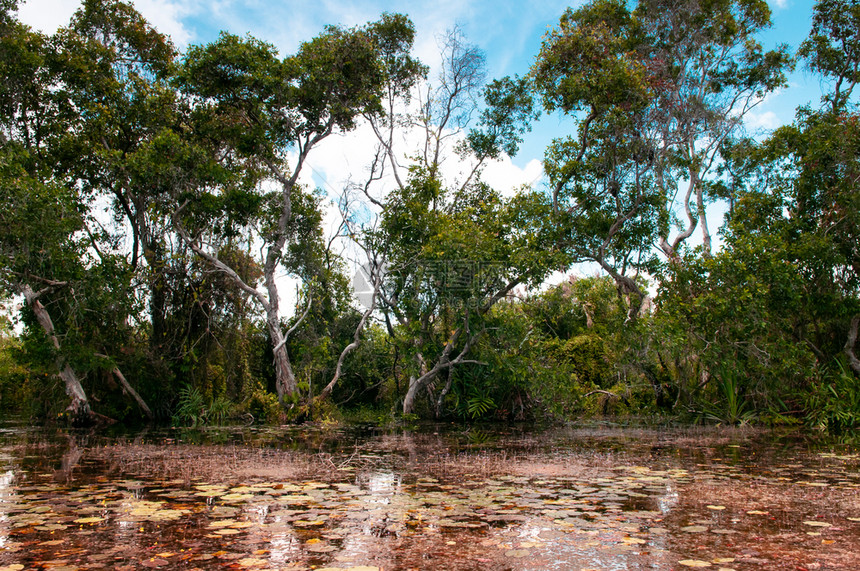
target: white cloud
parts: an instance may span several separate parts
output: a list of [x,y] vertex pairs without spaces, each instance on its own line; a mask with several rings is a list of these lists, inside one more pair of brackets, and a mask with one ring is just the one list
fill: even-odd
[[80,7],[80,0],[28,0],[19,6],[18,15],[20,21],[46,34],[52,34],[60,27],[67,25],[75,11]]
[[137,0],[133,2],[137,9],[158,31],[171,37],[176,46],[180,48],[187,46],[192,37],[191,33],[185,27],[182,22],[183,18],[192,13],[194,3],[187,0],[180,2],[172,0]]
[[505,196],[509,196],[524,185],[535,186],[543,176],[543,167],[541,162],[536,159],[530,160],[523,169],[515,165],[509,156],[503,155],[500,159],[489,164],[483,172],[482,179]]
[[772,111],[755,112],[754,111],[749,113],[745,117],[745,124],[748,128],[753,130],[760,129],[764,129],[771,130],[779,127],[781,123],[777,114]]
[[[191,35],[182,23],[182,18],[191,13],[192,2],[180,2],[173,0],[137,0],[132,3],[141,14],[159,31],[170,36],[177,46],[184,47],[191,40]],[[19,6],[18,15],[20,21],[46,34],[53,34],[58,28],[68,25],[72,17],[81,5],[80,0],[27,0]]]

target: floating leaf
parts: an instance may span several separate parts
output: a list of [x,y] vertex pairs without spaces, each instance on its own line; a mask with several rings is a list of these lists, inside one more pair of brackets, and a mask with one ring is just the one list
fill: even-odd
[[76,519],[75,518],[74,523],[83,524],[92,524],[101,522],[106,520],[102,517],[92,516],[94,517],[87,517]]
[[531,552],[527,549],[515,549],[513,550],[509,550],[504,553],[506,557],[516,558],[520,558],[527,557]]
[[333,546],[325,544],[317,544],[306,547],[307,551],[315,553],[329,553],[337,550],[337,548]]
[[315,520],[311,521],[307,520],[297,520],[293,522],[293,526],[304,527],[315,527],[324,525],[325,521],[323,520]]
[[727,508],[725,506],[719,505],[707,505],[706,508],[712,510],[719,511],[724,510]]
[[682,560],[678,562],[680,566],[681,565],[688,567],[699,568],[710,567],[711,563],[706,561],[698,560]]
[[231,502],[239,502],[248,500],[253,499],[254,495],[245,493],[228,493],[221,496],[221,500]]
[[808,526],[817,527],[831,527],[831,524],[826,522],[816,521],[803,521],[803,524]]
[[245,558],[237,560],[237,564],[243,567],[254,567],[266,565],[268,563],[266,560],[255,558]]
[[700,533],[708,531],[708,527],[700,525],[694,525],[690,526],[681,527],[680,530],[681,531],[689,533]]

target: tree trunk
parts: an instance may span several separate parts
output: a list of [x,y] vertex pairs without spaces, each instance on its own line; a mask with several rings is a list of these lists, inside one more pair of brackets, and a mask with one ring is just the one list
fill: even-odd
[[418,393],[419,389],[432,379],[436,372],[436,367],[431,371],[434,375],[428,375],[427,366],[422,354],[419,352],[416,357],[419,363],[419,377],[410,376],[409,385],[403,403],[403,414],[412,414],[414,411],[415,399]]
[[860,315],[856,315],[852,319],[846,343],[843,350],[848,358],[849,365],[856,374],[860,375],[860,360],[856,355],[854,348],[857,342],[858,334],[858,328],[860,328]]
[[274,359],[276,372],[276,390],[279,402],[283,404],[285,398],[294,396],[298,391],[297,383],[291,365],[286,345],[286,340],[281,330],[280,323],[276,312],[268,311],[267,322],[272,339]]
[[40,325],[55,349],[55,362],[61,378],[64,382],[66,392],[72,401],[66,410],[75,418],[92,416],[87,396],[76,374],[60,353],[60,344],[55,332],[52,320],[47,310],[38,299],[40,294],[33,291],[29,285],[24,285],[21,289],[29,306],[33,311]]
[[[145,401],[129,383],[121,371],[118,366],[113,366],[111,370],[112,376],[116,378],[122,387],[124,393],[130,395],[136,402],[142,411],[151,421],[155,418],[151,410]],[[107,355],[96,353],[95,356],[107,359]]]
[[443,404],[445,398],[452,388],[453,376],[453,370],[449,367],[446,372],[447,381],[444,387],[437,398],[435,410],[435,419],[440,420],[442,416]]

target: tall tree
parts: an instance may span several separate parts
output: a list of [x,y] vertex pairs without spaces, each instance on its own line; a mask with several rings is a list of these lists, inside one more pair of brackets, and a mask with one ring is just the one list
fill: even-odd
[[[387,78],[383,59],[410,50],[414,31],[406,18],[386,14],[380,21],[356,29],[327,28],[323,34],[301,45],[297,54],[279,60],[273,47],[257,40],[224,34],[211,44],[189,48],[177,73],[177,86],[189,100],[194,141],[185,147],[192,158],[201,149],[210,159],[185,161],[184,176],[171,180],[181,204],[173,215],[174,226],[192,250],[246,291],[264,311],[275,358],[277,391],[280,401],[297,394],[297,384],[287,349],[288,332],[283,331],[280,314],[281,296],[276,278],[282,268],[305,284],[306,296],[311,303],[313,274],[307,258],[320,243],[319,218],[310,194],[298,183],[310,153],[332,133],[351,130],[361,115],[382,113],[381,101]],[[211,238],[237,228],[253,229],[261,247],[264,292],[237,272],[219,253]]]
[[60,158],[69,179],[80,185],[89,196],[111,200],[120,235],[130,231],[128,258],[129,266],[141,275],[146,283],[151,327],[150,342],[156,355],[165,352],[168,290],[167,271],[176,252],[171,252],[169,218],[165,216],[164,197],[151,182],[152,164],[147,162],[150,147],[163,133],[178,130],[178,110],[174,91],[167,83],[176,53],[168,38],[153,28],[130,4],[117,0],[86,0],[68,27],[60,30],[55,38],[58,54],[57,68],[64,94],[74,112],[71,129],[66,134]]
[[479,180],[482,167],[503,153],[514,155],[535,111],[525,80],[507,77],[484,86],[484,54],[454,29],[440,40],[442,66],[433,80],[418,81],[425,72],[416,65],[399,67],[413,72],[391,76],[407,78],[390,91],[386,103],[387,115],[369,118],[379,143],[366,180],[354,189],[363,194],[374,216],[364,217],[363,228],[351,227],[349,234],[359,238],[368,255],[369,277],[376,281],[371,300],[378,306],[393,340],[411,360],[409,381],[403,401],[403,412],[413,413],[419,395],[440,379],[445,384],[432,396],[437,415],[451,387],[455,366],[469,362],[469,353],[486,329],[488,311],[520,284],[540,282],[554,262],[551,253],[536,251],[549,244],[546,237],[553,229],[545,225],[547,204],[539,194],[525,189],[508,198]]
[[113,330],[115,340],[131,310],[127,295],[128,277],[122,259],[112,252],[111,239],[90,215],[91,202],[63,167],[64,143],[72,130],[76,114],[61,73],[63,58],[54,41],[30,30],[10,17],[4,6],[0,47],[0,67],[6,80],[0,90],[0,104],[3,108],[0,142],[0,174],[4,207],[0,224],[0,277],[6,289],[22,295],[27,303],[25,318],[28,328],[49,352],[70,399],[68,410],[74,420],[89,421],[94,417],[80,374],[93,369],[90,361],[95,353],[116,348],[105,333]]
[[738,132],[747,113],[757,105],[768,92],[784,84],[784,72],[789,62],[785,47],[766,53],[754,36],[769,24],[770,12],[764,0],[643,0],[632,10],[619,0],[595,0],[578,9],[569,9],[545,40],[531,73],[535,87],[542,96],[545,109],[560,111],[575,120],[577,135],[555,140],[546,151],[546,165],[559,223],[571,228],[567,243],[578,260],[595,262],[615,278],[620,290],[629,297],[632,318],[645,293],[627,273],[656,269],[650,247],[655,243],[668,261],[680,262],[680,249],[699,227],[703,252],[709,256],[712,247],[706,207],[712,196],[709,190],[719,162],[719,146]]

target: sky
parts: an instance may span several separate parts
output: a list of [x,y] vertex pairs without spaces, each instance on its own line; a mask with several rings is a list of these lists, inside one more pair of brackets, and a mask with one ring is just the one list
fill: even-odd
[[[397,12],[407,14],[415,24],[417,32],[416,54],[432,67],[438,56],[437,37],[457,25],[469,41],[484,50],[487,56],[488,78],[527,73],[540,47],[543,35],[555,25],[567,6],[582,4],[555,0],[536,0],[527,5],[521,0],[437,0],[433,2],[405,0],[136,0],[132,3],[159,30],[169,35],[180,49],[216,39],[221,29],[240,35],[249,34],[274,45],[284,54],[293,53],[301,42],[317,35],[326,25],[337,24],[349,27],[376,20],[382,12]],[[790,88],[771,96],[748,117],[749,128],[767,130],[792,121],[797,105],[819,101],[817,80],[802,70],[793,73]],[[766,47],[787,42],[794,50],[807,34],[811,20],[812,0],[771,0],[774,26],[760,37]],[[66,23],[80,4],[79,0],[27,0],[19,7],[19,19],[49,34]],[[544,149],[551,138],[564,133],[569,127],[559,116],[544,116],[528,136],[513,164],[525,170],[531,161],[541,159]]]
[[[282,55],[294,53],[301,42],[314,38],[327,25],[358,26],[377,19],[384,12],[398,12],[410,16],[417,30],[415,54],[432,68],[439,58],[438,38],[448,30],[458,26],[467,40],[485,51],[488,79],[527,73],[539,50],[544,34],[558,23],[559,18],[570,3],[558,0],[534,0],[527,5],[521,0],[399,0],[133,0],[133,4],[158,30],[169,35],[180,50],[215,40],[221,30],[240,35],[248,34],[276,46]],[[572,132],[572,123],[559,115],[544,115],[525,138],[519,154],[515,158],[505,157],[485,169],[483,179],[502,192],[526,184],[541,184],[541,161],[544,150],[554,137],[564,136]],[[375,140],[369,130],[360,130],[348,136],[331,137],[310,160],[310,183],[336,196],[348,178],[369,164],[368,150],[374,147]],[[801,68],[791,74],[789,87],[769,96],[747,116],[746,125],[750,132],[761,136],[780,125],[790,123],[798,106],[820,101],[818,79]],[[794,52],[809,31],[813,0],[769,0],[774,25],[759,37],[766,49],[785,42]],[[26,0],[19,5],[19,20],[47,34],[68,23],[80,0]],[[719,227],[719,219],[709,223],[712,229]]]

